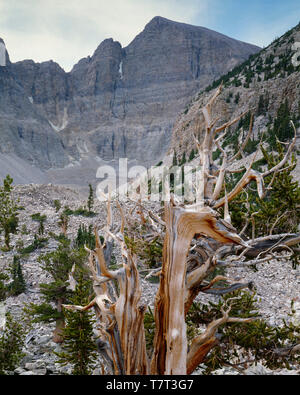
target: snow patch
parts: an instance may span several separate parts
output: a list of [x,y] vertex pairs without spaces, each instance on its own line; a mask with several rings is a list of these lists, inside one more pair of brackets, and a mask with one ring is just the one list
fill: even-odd
[[32,97],[31,96],[29,97],[28,98],[31,104],[35,103],[34,102]]
[[0,65],[1,67],[5,67],[6,65],[6,48],[4,43],[0,42]]
[[120,79],[123,79],[123,61],[121,61],[119,65],[119,71]]
[[64,113],[61,125],[55,126],[49,119],[48,121],[52,128],[57,132],[59,132],[63,130],[68,124],[68,118],[67,109],[65,106],[64,111]]

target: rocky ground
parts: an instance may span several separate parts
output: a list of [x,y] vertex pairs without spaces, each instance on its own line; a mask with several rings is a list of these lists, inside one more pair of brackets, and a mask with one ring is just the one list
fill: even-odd
[[[282,261],[273,261],[259,265],[256,272],[249,267],[227,269],[228,277],[250,281],[255,284],[261,315],[265,319],[272,325],[280,325],[283,319],[291,319],[296,320],[300,323],[300,268],[293,269],[291,263],[283,259]],[[60,230],[58,225],[59,215],[56,211],[53,203],[55,199],[60,200],[62,207],[68,206],[74,209],[86,204],[87,196],[74,190],[60,186],[46,185],[27,185],[15,187],[15,194],[20,200],[20,204],[27,209],[20,212],[20,230],[25,224],[28,232],[12,236],[12,245],[16,247],[21,241],[26,246],[32,243],[39,224],[31,220],[31,215],[38,212],[47,215],[47,220],[45,226],[45,234],[52,232],[58,234]],[[70,366],[63,367],[55,362],[57,358],[52,351],[60,351],[60,346],[52,341],[53,325],[35,324],[27,336],[24,348],[25,356],[16,370],[11,374],[22,375],[31,375],[68,374],[72,371]],[[47,273],[42,270],[37,260],[39,255],[52,251],[57,248],[57,242],[50,237],[47,246],[40,250],[35,251],[22,260],[22,267],[27,287],[26,292],[16,297],[9,297],[5,302],[6,310],[10,311],[14,317],[21,316],[24,306],[31,302],[37,303],[40,299],[39,284],[48,281]],[[68,238],[75,239],[80,223],[95,224],[101,229],[106,224],[106,212],[105,205],[96,200],[94,207],[97,216],[93,218],[70,216],[70,222],[68,228]],[[291,370],[281,369],[274,371],[265,368],[262,364],[258,363],[243,371],[227,367],[212,373],[218,375],[244,374],[249,375],[283,375],[300,374],[300,366],[292,366]],[[143,301],[148,305],[153,304],[156,291],[158,285],[142,279]],[[13,259],[14,251],[6,252],[0,252],[0,270],[8,268]],[[297,314],[292,318],[289,316],[292,300]],[[118,224],[119,218],[117,208],[113,207],[114,220]],[[202,297],[201,302],[210,300],[217,301],[216,297],[205,295],[205,301]],[[201,374],[201,367],[195,374]],[[93,374],[101,374],[97,369]],[[118,261],[118,254],[115,255]]]

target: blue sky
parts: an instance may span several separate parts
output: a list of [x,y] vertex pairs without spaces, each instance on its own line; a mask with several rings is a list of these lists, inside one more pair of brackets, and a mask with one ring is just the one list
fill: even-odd
[[124,46],[128,45],[152,18],[157,15],[177,21],[210,28],[234,38],[261,46],[266,46],[275,38],[280,36],[300,21],[300,0],[139,0],[0,0],[0,36],[4,39],[12,61],[27,59],[32,59],[39,62],[51,59],[57,62],[68,72],[79,59],[92,54],[101,41],[110,37],[120,42]]

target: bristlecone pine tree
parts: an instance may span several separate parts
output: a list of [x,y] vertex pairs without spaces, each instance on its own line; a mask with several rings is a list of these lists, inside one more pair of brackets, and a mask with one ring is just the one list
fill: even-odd
[[[73,311],[84,311],[94,308],[98,324],[99,335],[102,345],[103,356],[109,359],[107,367],[113,374],[140,375],[174,375],[191,374],[218,343],[216,333],[219,327],[227,323],[247,323],[256,318],[231,317],[232,304],[229,297],[221,310],[222,316],[212,321],[201,335],[196,335],[189,345],[187,339],[186,316],[196,297],[201,293],[223,295],[252,286],[248,281],[237,283],[223,276],[210,277],[216,268],[231,265],[253,265],[276,258],[283,250],[291,256],[294,248],[300,241],[300,234],[265,235],[258,239],[247,239],[242,237],[232,225],[228,206],[252,181],[256,181],[259,198],[263,198],[276,177],[272,177],[266,186],[265,179],[269,176],[278,174],[286,164],[296,143],[296,128],[292,125],[295,136],[281,160],[271,168],[263,172],[252,170],[255,157],[249,167],[240,169],[241,177],[231,190],[224,188],[225,178],[229,171],[229,165],[241,156],[252,134],[253,117],[251,117],[248,134],[239,148],[238,152],[230,158],[222,146],[227,130],[241,119],[246,113],[231,121],[221,124],[218,119],[212,119],[212,108],[221,91],[220,86],[202,110],[206,127],[202,142],[194,138],[199,151],[200,164],[198,177],[196,201],[180,203],[171,194],[171,199],[164,204],[164,220],[142,207],[141,202],[136,202],[144,225],[151,227],[153,238],[164,235],[164,243],[159,288],[155,300],[154,316],[155,320],[155,331],[152,355],[150,359],[146,350],[144,319],[146,307],[141,304],[141,290],[139,273],[137,267],[137,258],[125,243],[125,229],[130,226],[130,215],[125,215],[120,205],[118,204],[122,221],[120,230],[117,234],[112,233],[112,219],[110,198],[108,202],[108,218],[104,241],[100,242],[97,229],[95,229],[96,245],[95,250],[90,250],[89,265],[95,296],[87,306],[65,305],[66,309]],[[109,269],[113,242],[117,242],[122,250],[123,267],[115,271]],[[218,148],[223,156],[222,165],[213,162],[212,153]],[[214,285],[221,282],[228,284],[215,289]],[[199,136],[201,131],[195,129],[195,136]],[[224,220],[219,214],[224,208]],[[148,240],[152,239],[149,233]]]

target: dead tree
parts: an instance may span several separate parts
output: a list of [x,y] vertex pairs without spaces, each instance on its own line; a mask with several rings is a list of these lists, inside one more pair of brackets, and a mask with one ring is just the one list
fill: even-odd
[[[253,118],[248,135],[237,154],[230,158],[221,145],[221,141],[229,127],[235,124],[244,114],[230,122],[217,126],[219,120],[212,119],[212,107],[221,91],[221,86],[202,110],[205,121],[205,133],[202,144],[196,140],[199,152],[201,174],[196,203],[186,204],[176,204],[173,198],[165,204],[165,214],[163,219],[150,212],[144,214],[141,202],[137,203],[143,224],[147,218],[154,233],[164,233],[164,244],[159,288],[155,300],[155,333],[152,358],[148,358],[143,324],[145,309],[141,304],[141,290],[136,256],[127,248],[124,237],[125,216],[120,205],[121,229],[116,235],[112,233],[110,200],[108,204],[108,222],[105,228],[105,239],[102,245],[96,228],[96,249],[90,252],[89,267],[94,284],[95,298],[88,306],[66,306],[64,308],[81,311],[94,308],[98,321],[100,351],[110,367],[111,373],[131,375],[142,374],[176,375],[191,374],[204,359],[209,352],[219,342],[215,336],[220,325],[232,322],[248,322],[252,320],[230,317],[231,306],[229,302],[222,310],[222,317],[210,323],[204,333],[194,338],[188,350],[185,317],[197,295],[202,292],[220,295],[252,286],[248,282],[236,283],[220,275],[209,282],[205,280],[218,266],[243,265],[264,262],[277,256],[278,251],[286,250],[291,254],[293,249],[300,241],[300,234],[272,235],[256,240],[245,240],[231,224],[228,205],[252,180],[256,181],[259,195],[262,199],[271,185],[265,185],[264,180],[266,176],[280,172],[285,166],[296,143],[296,134],[283,160],[272,169],[261,173],[252,169],[253,160],[233,190],[222,196],[228,166],[241,155],[252,132]],[[121,247],[123,267],[116,271],[108,270],[113,241]],[[219,148],[223,156],[222,164],[218,166],[213,162],[212,155],[215,148]],[[229,283],[228,287],[215,289],[212,285],[225,280]],[[224,208],[224,219],[219,216],[219,208]],[[114,283],[118,283],[119,292],[115,290]],[[251,261],[245,262],[246,257]]]

